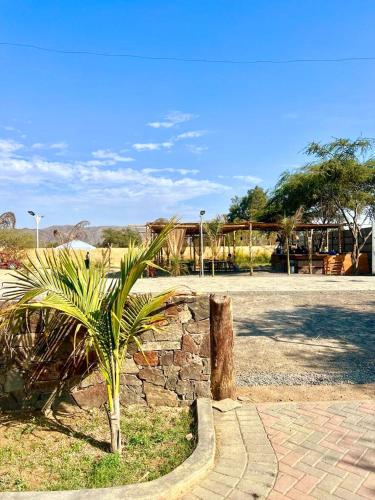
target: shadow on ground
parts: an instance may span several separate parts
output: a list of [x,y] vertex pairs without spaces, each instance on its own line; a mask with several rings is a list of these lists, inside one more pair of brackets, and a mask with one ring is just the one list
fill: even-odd
[[366,381],[375,381],[375,302],[367,299],[362,305],[358,297],[352,303],[350,293],[336,301],[339,305],[334,305],[335,297],[330,297],[329,304],[319,301],[319,293],[313,301],[310,297],[305,303],[302,297],[281,296],[279,300],[272,294],[267,302],[265,294],[261,297],[251,296],[237,300],[234,317],[234,329],[241,349],[247,344],[249,348],[249,363],[251,367],[251,348],[260,342],[263,347],[262,355],[266,366],[267,356],[274,357],[280,354],[291,363],[297,372],[300,368],[318,372],[330,371],[344,373],[348,382],[358,383],[358,371],[362,371],[369,376],[361,377]]

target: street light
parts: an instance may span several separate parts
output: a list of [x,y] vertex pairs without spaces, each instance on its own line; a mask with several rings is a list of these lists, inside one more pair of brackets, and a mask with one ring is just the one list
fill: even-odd
[[36,248],[39,248],[39,226],[41,219],[45,216],[37,214],[33,211],[29,210],[28,213],[34,218],[36,225]]
[[204,254],[203,235],[203,217],[205,214],[206,213],[205,210],[201,210],[200,213],[200,251],[201,255],[200,270],[200,276],[203,277],[204,275]]

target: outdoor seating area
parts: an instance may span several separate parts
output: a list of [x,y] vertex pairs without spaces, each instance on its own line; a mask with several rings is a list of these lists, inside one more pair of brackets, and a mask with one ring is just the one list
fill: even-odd
[[[185,274],[203,273],[232,273],[246,270],[252,272],[255,266],[254,237],[255,232],[273,235],[274,244],[269,261],[269,271],[283,273],[288,272],[288,258],[290,263],[290,273],[333,275],[341,275],[352,274],[353,270],[351,255],[347,243],[343,224],[320,224],[316,223],[296,224],[287,243],[283,231],[282,223],[270,223],[255,221],[249,221],[240,223],[222,223],[214,241],[208,237],[204,224],[198,223],[178,223],[175,228],[168,236],[166,244],[160,251],[157,257],[157,263],[162,266],[168,266],[171,261],[184,268]],[[155,222],[146,224],[146,239],[151,240],[162,231],[166,223]],[[358,270],[360,274],[368,274],[370,269],[368,254],[363,252],[359,257],[359,263]],[[239,255],[242,266],[238,265]]]

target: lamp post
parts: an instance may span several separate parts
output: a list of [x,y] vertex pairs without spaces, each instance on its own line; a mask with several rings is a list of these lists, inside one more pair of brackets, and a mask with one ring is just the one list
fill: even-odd
[[33,211],[29,210],[28,213],[34,218],[36,225],[36,247],[38,250],[39,246],[39,226],[41,219],[45,216],[37,214]]
[[200,276],[203,277],[204,275],[204,253],[203,234],[203,217],[205,214],[205,210],[201,210],[200,213],[200,252],[201,256],[200,269]]

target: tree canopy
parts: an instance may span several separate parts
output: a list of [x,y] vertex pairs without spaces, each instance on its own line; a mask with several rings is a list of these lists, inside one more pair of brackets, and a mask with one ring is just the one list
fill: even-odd
[[105,247],[110,246],[114,247],[125,248],[129,247],[130,242],[133,242],[133,244],[141,244],[142,240],[140,233],[136,230],[130,227],[120,229],[112,228],[107,228],[102,231],[102,240],[99,246]]
[[264,216],[268,200],[267,192],[261,187],[256,186],[252,189],[249,189],[246,195],[242,197],[237,196],[232,199],[227,218],[229,222],[235,222],[251,220],[261,220]]
[[27,231],[16,229],[0,228],[0,248],[5,250],[16,251],[35,247],[35,237],[31,231]]

